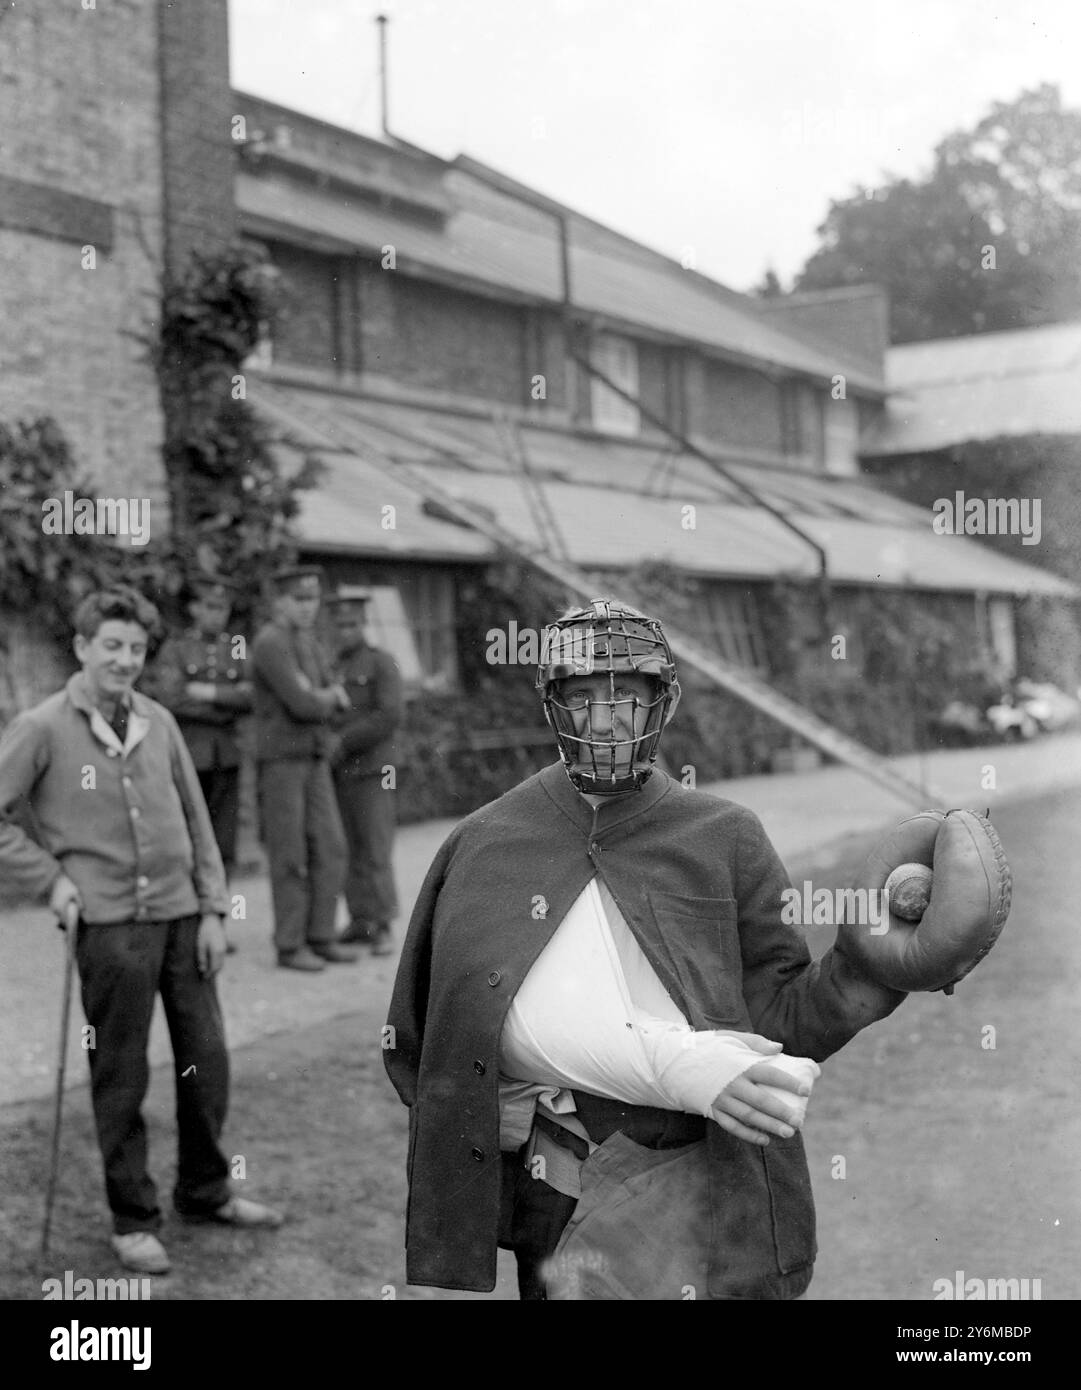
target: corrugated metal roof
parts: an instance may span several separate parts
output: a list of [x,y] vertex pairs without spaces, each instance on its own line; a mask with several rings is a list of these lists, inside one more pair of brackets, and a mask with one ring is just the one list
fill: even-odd
[[[449,166],[444,182],[454,210],[442,228],[376,207],[344,194],[293,181],[273,172],[257,175],[240,168],[234,186],[240,215],[264,224],[320,234],[343,244],[378,255],[385,245],[394,245],[399,271],[434,269],[556,304],[562,295],[558,231],[552,216],[488,185],[465,168]],[[784,333],[775,322],[759,314],[753,302],[616,233],[569,212],[572,295],[575,306],[632,325],[639,325],[759,363],[827,379],[844,372],[850,387],[881,393],[883,378],[830,345],[815,346]]]
[[1081,433],[1081,323],[1069,323],[1002,333],[992,333],[893,347],[887,353],[887,380],[891,395],[883,422],[870,438],[861,443],[861,452],[871,457],[938,450],[972,441],[1009,437]]
[[[482,560],[496,556],[496,546],[478,533],[425,514],[417,495],[393,477],[395,459],[441,490],[484,507],[529,550],[539,544],[538,527],[519,467],[508,458],[492,420],[275,383],[259,387],[339,441],[342,453],[327,453],[324,440],[311,439],[329,467],[319,491],[304,495],[299,527],[306,549],[350,550],[359,555],[421,559]],[[659,560],[689,572],[729,579],[812,578],[819,572],[816,552],[767,512],[753,507],[698,460],[668,455],[667,484],[657,484],[664,448],[601,441],[569,431],[523,426],[520,433],[535,475],[539,476],[572,563],[582,567],[619,568]],[[1080,592],[1059,578],[963,537],[932,532],[930,509],[913,506],[859,481],[741,465],[732,468],[827,551],[830,575],[835,582],[983,592],[1076,595]],[[396,529],[383,530],[381,508],[388,503],[397,507]],[[694,529],[686,529],[684,506],[694,504]]]
[[[330,553],[345,553],[390,559],[461,562],[485,561],[493,556],[493,545],[478,533],[426,514],[416,493],[361,454],[330,453],[314,449],[326,472],[316,488],[302,493],[297,528],[306,546]],[[394,527],[384,527],[384,506],[394,506]]]

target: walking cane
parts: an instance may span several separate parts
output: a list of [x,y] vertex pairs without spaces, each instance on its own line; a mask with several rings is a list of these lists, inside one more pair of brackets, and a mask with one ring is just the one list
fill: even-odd
[[60,1034],[51,1156],[42,1236],[41,1253],[43,1258],[47,1256],[58,1172],[64,1083],[74,969],[76,939],[79,917],[78,906],[70,901],[65,910],[63,926],[65,933],[65,963]]

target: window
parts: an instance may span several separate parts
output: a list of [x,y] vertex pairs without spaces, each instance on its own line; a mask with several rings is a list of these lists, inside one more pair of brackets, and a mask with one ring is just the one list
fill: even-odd
[[828,472],[836,474],[854,475],[859,473],[857,456],[858,450],[859,421],[856,403],[849,398],[835,399],[830,395],[824,398],[825,418],[825,465]]
[[370,588],[371,597],[366,616],[366,624],[374,645],[388,652],[396,662],[405,684],[414,687],[424,684],[425,674],[420,658],[412,626],[409,621],[401,596],[397,588],[376,586]]
[[261,371],[268,370],[273,364],[273,341],[268,321],[260,321],[258,328],[258,337],[255,345],[242,364],[242,368],[246,371]]
[[748,669],[766,672],[769,667],[755,594],[752,589],[727,585],[709,584],[703,587],[702,616],[704,620],[703,638],[728,661]]
[[1017,673],[1017,657],[1015,619],[1013,600],[1008,597],[998,596],[986,597],[975,595],[977,629],[985,654],[990,658],[997,678],[1012,679]]
[[826,425],[823,415],[822,393],[805,380],[787,380],[782,384],[781,411],[783,451],[791,466],[812,470],[821,470],[824,458]]
[[[618,386],[634,397],[638,397],[639,381],[637,346],[632,340],[609,334],[601,334],[594,339],[590,356],[592,364]],[[596,429],[625,436],[638,435],[640,424],[638,407],[618,394],[597,378],[591,377],[591,399],[592,423]]]
[[445,570],[411,565],[401,576],[400,588],[420,659],[425,689],[451,690],[457,687],[458,679],[454,585],[452,575]]

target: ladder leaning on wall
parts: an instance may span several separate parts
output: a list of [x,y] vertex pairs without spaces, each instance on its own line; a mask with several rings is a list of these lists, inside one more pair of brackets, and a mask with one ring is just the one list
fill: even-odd
[[[392,457],[366,437],[363,430],[311,408],[281,401],[271,392],[249,383],[248,399],[255,408],[303,443],[306,438],[319,446],[375,458],[392,476],[458,522],[475,530],[501,548],[563,586],[584,604],[596,597],[596,582],[569,560],[546,496],[540,515],[534,493],[544,488],[509,436],[515,428],[507,421],[504,434],[509,459],[530,476],[526,485],[542,542],[530,547],[527,539],[505,528],[488,511],[431,481],[409,464]],[[748,670],[726,660],[665,620],[664,630],[677,659],[703,676],[708,682],[757,709],[820,750],[918,807],[946,804],[931,785],[911,779],[890,761],[834,727]],[[647,608],[630,587],[620,586],[627,601],[645,612]]]

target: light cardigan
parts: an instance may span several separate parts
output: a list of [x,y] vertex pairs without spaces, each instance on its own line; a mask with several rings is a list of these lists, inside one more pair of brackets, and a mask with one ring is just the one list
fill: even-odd
[[[411,1283],[487,1291],[495,1287],[502,1176],[499,1128],[499,1042],[509,1004],[552,935],[590,879],[600,874],[661,983],[693,1028],[752,1031],[781,1042],[787,1052],[821,1061],[868,1024],[889,1014],[906,996],[868,981],[836,946],[814,963],[800,934],[782,921],[782,892],[790,882],[758,819],[746,808],[685,787],[656,770],[641,790],[591,810],[556,763],[460,823],[439,851],[422,886],[403,948],[389,1013],[383,1056],[390,1078],[410,1111],[407,1277]],[[813,1199],[800,1135],[759,1148],[707,1124],[712,1216],[709,1296],[743,1298],[795,1298],[809,1283],[815,1251]]]
[[[224,869],[195,769],[173,716],[164,707],[137,691],[132,693],[127,737],[123,746],[90,699],[84,676],[77,672],[64,689],[16,717],[0,737],[0,876],[32,896],[45,897],[63,870],[76,884],[83,902],[82,920],[91,925],[167,921],[198,913],[226,915],[229,906]],[[31,839],[13,818],[19,800],[27,798],[37,824],[38,839]]]

